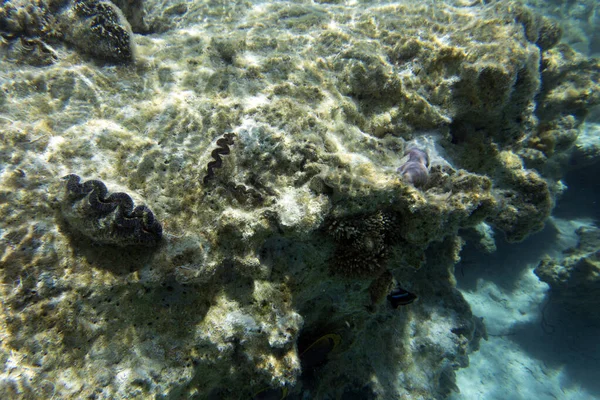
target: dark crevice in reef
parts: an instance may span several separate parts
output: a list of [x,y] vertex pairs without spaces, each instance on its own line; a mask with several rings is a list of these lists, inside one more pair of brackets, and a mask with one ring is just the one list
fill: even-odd
[[590,166],[573,170],[566,174],[564,181],[568,188],[559,198],[556,206],[553,212],[554,216],[565,219],[589,218],[593,218],[596,224],[600,224],[600,186],[598,183],[598,176],[600,176],[600,163],[596,163]]

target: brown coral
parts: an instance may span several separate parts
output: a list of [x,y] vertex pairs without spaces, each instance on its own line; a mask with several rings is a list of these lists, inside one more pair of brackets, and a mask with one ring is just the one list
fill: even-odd
[[387,246],[394,241],[394,228],[396,221],[392,215],[380,211],[370,215],[360,215],[332,221],[327,228],[330,235],[334,237],[337,245],[331,265],[332,272],[340,275],[358,277],[367,277],[379,274],[383,268],[388,254]]

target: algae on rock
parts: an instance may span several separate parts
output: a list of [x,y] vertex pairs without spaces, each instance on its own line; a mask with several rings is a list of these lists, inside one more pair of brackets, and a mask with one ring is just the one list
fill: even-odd
[[[53,41],[58,56],[45,68],[13,63],[10,52],[1,53],[0,184],[2,339],[0,354],[9,366],[0,383],[1,398],[36,396],[70,398],[160,397],[247,398],[266,387],[337,397],[359,393],[366,398],[441,398],[454,388],[454,370],[465,366],[481,335],[481,324],[455,287],[453,268],[463,244],[458,232],[487,224],[518,241],[542,227],[552,208],[558,178],[544,158],[532,167],[523,150],[530,149],[555,157],[566,154],[573,138],[558,126],[576,130],[584,117],[580,111],[598,99],[581,95],[594,87],[593,68],[574,93],[554,79],[562,64],[585,67],[567,47],[548,48],[553,40],[529,37],[509,9],[499,5],[440,3],[437,8],[425,3],[378,4],[291,3],[201,2],[164,9],[148,0],[148,24],[156,35],[132,35],[137,54],[128,65],[97,65],[73,55],[61,41]],[[70,234],[59,224],[61,177],[69,173],[99,179],[149,204],[163,226],[163,243],[154,251],[93,245]],[[422,139],[432,160],[427,183],[419,189],[401,180],[397,172],[407,147]],[[338,334],[342,341],[315,374],[303,370],[298,346],[328,334]],[[216,141],[229,131],[237,138],[207,186],[202,183]],[[418,301],[396,311],[383,298],[392,281],[418,295]],[[245,192],[259,193],[263,201],[247,200]],[[355,248],[348,259],[343,248]],[[369,273],[353,273],[356,265]]]
[[539,278],[550,286],[551,301],[553,307],[560,306],[565,307],[568,313],[575,315],[585,321],[590,321],[597,325],[600,321],[597,311],[600,301],[599,293],[600,289],[600,262],[599,258],[600,230],[592,226],[579,227],[576,232],[579,238],[578,245],[566,251],[562,260],[552,259],[548,257],[541,261],[534,271]]

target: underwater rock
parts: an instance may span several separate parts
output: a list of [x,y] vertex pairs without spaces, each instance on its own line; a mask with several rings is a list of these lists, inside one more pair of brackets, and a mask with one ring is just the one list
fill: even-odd
[[10,46],[7,53],[12,60],[18,64],[28,64],[34,66],[47,66],[55,63],[58,59],[58,54],[53,48],[38,38],[33,38],[21,37],[10,42]]
[[600,123],[586,123],[579,132],[569,163],[569,167],[574,170],[581,168],[588,168],[600,162]]
[[91,180],[80,183],[80,177],[73,173],[62,178],[66,181],[64,197],[61,201],[62,214],[70,227],[97,243],[121,246],[138,245],[150,247],[156,246],[162,238],[162,228],[150,209],[146,205],[141,205],[134,208],[134,203],[130,196],[121,192],[113,193],[107,196],[108,192],[106,186],[101,181]]
[[494,253],[497,249],[493,228],[485,222],[481,222],[481,223],[469,229],[464,230],[461,235],[466,241],[473,244],[477,249],[483,253],[488,254]]
[[549,18],[534,11],[530,8],[524,5],[518,5],[511,10],[514,14],[517,21],[523,25],[524,31],[526,36],[529,41],[538,45],[540,49],[544,51],[549,49],[556,45],[559,42],[562,35],[562,30],[556,21]]
[[132,27],[133,32],[143,34],[151,33],[148,24],[145,20],[146,12],[145,7],[148,1],[142,0],[111,0],[111,2],[117,6],[123,13]]
[[41,37],[49,34],[52,28],[53,18],[49,10],[44,1],[8,0],[1,3],[0,8],[0,35],[7,39],[14,37],[30,37],[28,38]]
[[506,186],[502,189],[498,189],[496,193],[500,199],[500,209],[498,214],[489,218],[489,222],[504,232],[507,241],[512,242],[522,241],[529,235],[542,229],[554,206],[552,195],[547,181],[535,171],[523,168],[522,160],[510,151],[500,152],[498,157],[502,162],[502,176],[499,180]]
[[600,59],[589,59],[568,46],[561,44],[544,53],[541,63],[541,76],[543,85],[539,94],[539,104],[536,114],[543,124],[567,115],[573,115],[580,124],[592,109],[600,103]]
[[576,232],[579,237],[579,242],[577,246],[566,250],[564,260],[548,257],[544,258],[534,270],[539,279],[550,286],[551,301],[553,305],[562,305],[567,307],[569,312],[596,323],[600,323],[600,314],[598,310],[600,303],[600,230],[594,226],[579,227]]
[[53,64],[58,58],[55,50],[47,43],[59,36],[55,29],[55,18],[46,4],[42,1],[11,0],[2,2],[0,6],[0,36],[3,42],[1,46],[6,48],[8,57],[18,64],[28,64],[36,66],[44,66]]
[[578,168],[587,166],[590,160],[588,150],[591,150],[588,132],[588,127],[594,124],[586,125],[585,119],[593,120],[597,118],[587,115],[600,104],[600,62],[595,59],[588,59],[567,46],[561,44],[543,53],[541,68],[543,86],[538,96],[539,100],[536,114],[539,119],[539,125],[526,142],[526,147],[518,152],[530,168],[534,168],[546,177],[557,180],[563,177],[565,168]]
[[372,309],[382,303],[389,293],[392,286],[394,282],[392,273],[387,270],[380,275],[372,281],[369,287],[370,303],[369,307]]
[[[112,21],[116,8],[103,1],[54,1],[56,62],[50,69],[16,65],[6,47],[0,48],[3,71],[0,86],[0,161],[5,170],[0,175],[0,244],[1,316],[6,333],[0,355],[11,364],[3,376],[2,398],[139,398],[206,397],[223,400],[245,398],[269,387],[277,395],[286,387],[290,398],[372,398],[442,398],[455,379],[451,370],[465,366],[478,334],[468,305],[455,287],[454,269],[463,230],[484,222],[519,238],[540,227],[552,204],[551,178],[501,154],[508,149],[516,154],[537,131],[540,117],[545,125],[534,150],[562,153],[572,136],[551,140],[565,124],[549,124],[568,106],[573,130],[594,94],[594,61],[576,57],[559,68],[569,55],[560,45],[545,51],[525,36],[523,24],[499,8],[503,2],[479,2],[459,8],[440,2],[268,2],[257,8],[253,2],[178,2],[142,1],[152,35],[133,37],[145,60],[134,69],[101,65],[76,56],[62,42],[70,40],[74,47],[105,41],[100,60],[115,47],[90,29]],[[120,176],[131,187],[159,203],[169,226],[169,239],[134,271],[124,249],[73,247],[66,230],[57,229],[53,198],[62,190],[64,222],[84,243],[104,240],[117,247],[112,231],[119,208],[135,209],[124,197],[116,208],[104,188],[73,179],[72,192],[47,178],[78,170],[82,176]],[[310,383],[302,381],[300,332],[310,332],[309,344],[331,331],[344,337],[335,353],[321,341],[320,354],[329,353]],[[427,150],[432,162],[426,185],[418,188],[397,178],[407,142]],[[394,311],[386,299],[394,278],[420,299]],[[227,156],[213,142],[234,131],[236,143]],[[588,64],[589,79],[560,78],[570,68]],[[11,45],[30,33],[23,24],[3,37]],[[202,184],[209,160],[213,168],[208,187]],[[150,215],[144,211],[128,221],[136,225]],[[101,267],[111,262],[110,255],[120,258],[114,270]],[[436,132],[435,148],[426,138]],[[140,1],[125,2],[138,10]]]
[[538,34],[538,38],[535,43],[539,46],[542,51],[545,51],[550,49],[557,45],[560,41],[563,33],[562,29],[557,22],[546,17],[543,17],[540,26]]

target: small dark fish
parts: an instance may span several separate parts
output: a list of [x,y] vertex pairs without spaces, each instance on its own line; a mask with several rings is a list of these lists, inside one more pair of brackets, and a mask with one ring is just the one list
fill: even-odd
[[268,387],[268,388],[263,389],[256,393],[252,398],[252,400],[281,400],[286,398],[288,392],[287,388],[272,388]]
[[413,301],[417,299],[417,295],[407,291],[398,286],[392,290],[390,294],[386,297],[391,304],[394,309],[398,308],[398,306],[411,304]]
[[327,360],[327,356],[341,343],[341,336],[337,334],[326,334],[318,339],[314,342],[300,354],[300,358],[303,369],[311,369],[323,365]]

